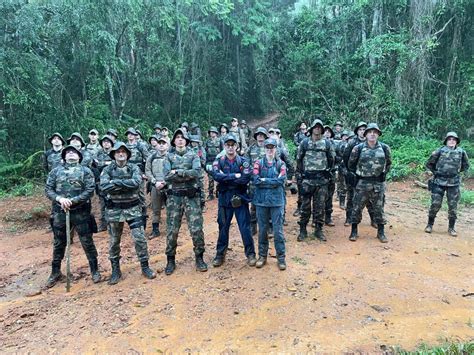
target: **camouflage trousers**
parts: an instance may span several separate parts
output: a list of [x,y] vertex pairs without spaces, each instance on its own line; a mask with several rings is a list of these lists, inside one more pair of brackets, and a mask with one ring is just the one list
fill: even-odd
[[378,225],[381,224],[387,224],[384,215],[385,183],[383,182],[367,182],[360,180],[355,189],[355,195],[354,193],[352,212],[349,221],[352,224],[359,224],[362,219],[362,212],[364,208],[370,204],[373,208],[371,218],[374,223]]
[[346,187],[345,178],[341,171],[338,171],[336,183],[337,185],[337,194],[339,199],[345,199],[346,197],[346,192],[347,188]]
[[[352,217],[353,203],[355,193],[355,191],[354,187],[353,187],[348,184],[346,186],[346,219],[350,221],[351,215]],[[372,203],[369,199],[369,201],[367,201],[367,209],[371,220],[373,220],[374,210],[374,208]]]
[[198,180],[198,185],[200,192],[200,199],[201,207],[204,207],[206,199],[204,187],[204,174],[201,172],[200,176]]
[[215,187],[214,189],[215,184],[214,180],[210,174],[208,172],[208,195],[210,196],[215,194]]
[[[333,198],[335,191],[336,187],[336,183],[335,179],[331,179],[329,182],[328,187],[328,191],[325,204],[325,216],[331,217],[330,216],[332,215],[333,211]],[[314,207],[314,203],[313,201],[313,205]]]
[[176,254],[177,242],[179,231],[182,221],[183,214],[185,214],[190,234],[193,242],[195,255],[201,255],[205,250],[205,246],[203,230],[203,218],[199,194],[193,197],[168,195],[167,206],[167,234],[166,238],[167,244],[165,252],[167,256],[173,256]]
[[153,186],[151,189],[151,197],[152,219],[152,223],[161,223],[161,212],[162,208],[166,203],[166,197],[165,192],[162,188],[162,190],[158,190]]
[[[92,234],[91,218],[93,218],[88,211],[70,211],[70,219],[71,229],[74,228],[79,236],[80,241],[86,256],[88,260],[97,259],[98,253],[92,237],[93,233]],[[60,264],[64,256],[67,243],[66,228],[66,214],[62,210],[61,212],[53,212],[52,219],[52,226],[54,238],[53,245],[53,263]]]
[[106,212],[105,210],[106,208],[105,198],[103,196],[99,195],[100,214],[100,223],[102,226],[106,226],[107,225]]
[[[311,216],[311,212],[313,212],[313,221],[317,224],[324,224],[325,206],[326,200],[328,193],[328,184],[320,185],[313,185],[311,180],[303,180],[302,185],[301,183],[302,188],[300,193],[302,197],[301,206],[300,225],[306,226],[309,221]],[[313,209],[312,206],[312,200],[313,202]]]
[[460,189],[459,185],[455,186],[442,186],[435,183],[431,193],[431,204],[428,216],[431,218],[435,218],[442,205],[443,198],[445,193],[447,197],[448,211],[448,219],[457,219],[457,206],[460,199]]
[[109,260],[119,259],[121,250],[120,246],[121,238],[123,231],[124,221],[128,224],[134,241],[136,253],[138,257],[139,261],[147,261],[149,258],[147,244],[144,231],[144,222],[142,216],[142,205],[137,205],[137,206],[125,209],[116,208],[108,209],[106,211],[109,224],[108,232],[109,232]]

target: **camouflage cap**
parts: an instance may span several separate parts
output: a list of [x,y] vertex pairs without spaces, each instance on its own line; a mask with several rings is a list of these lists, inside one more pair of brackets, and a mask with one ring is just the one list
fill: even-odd
[[148,143],[151,144],[151,140],[154,139],[158,142],[160,137],[161,137],[161,134],[155,134],[151,135],[148,139]]
[[194,128],[192,129],[197,128],[200,126],[196,123],[196,122],[192,122],[191,124],[191,128]]
[[190,143],[190,139],[188,135],[185,131],[180,128],[179,128],[174,132],[173,136],[171,140],[171,145],[174,146],[175,146],[174,140],[178,134],[181,134],[186,141],[186,145],[188,145]]
[[162,127],[159,123],[156,123],[153,128],[155,130],[156,129],[160,129],[161,131]]
[[170,143],[170,141],[168,137],[161,135],[156,137],[158,137],[157,141],[158,139],[158,142],[164,142],[168,144]]
[[334,138],[335,134],[333,130],[329,125],[326,125],[322,128],[324,128],[324,133],[327,129],[328,130],[332,133],[331,134],[330,138]]
[[189,126],[188,122],[184,121],[186,122],[183,122],[180,126],[180,127],[184,127],[189,128]]
[[56,132],[52,134],[48,139],[48,140],[51,144],[53,138],[56,137],[57,137],[61,140],[63,145],[67,144],[66,143],[65,139],[63,137],[60,133]]
[[373,130],[379,131],[378,132],[380,137],[382,135],[382,131],[379,128],[377,124],[378,123],[369,123],[366,128],[364,132],[364,138],[367,135],[368,131]]
[[343,127],[343,123],[340,121],[336,121],[335,126],[339,126]]
[[272,138],[268,138],[264,141],[264,145],[265,147],[270,146],[276,147],[277,145],[277,143],[276,139]]
[[247,124],[246,120],[241,120],[241,124],[247,125]]
[[85,146],[85,142],[82,136],[79,132],[74,132],[74,134],[73,132],[69,138],[68,137],[67,144],[70,145],[71,140],[74,138],[79,139],[81,143],[81,147],[83,147]]
[[93,134],[94,133],[96,135],[100,134],[99,133],[97,129],[91,129],[89,132],[89,134]]
[[65,161],[65,159],[67,151],[73,150],[78,154],[79,158],[79,163],[82,162],[83,156],[81,152],[75,147],[71,145],[68,145],[62,149],[61,154],[62,159]]
[[126,145],[125,143],[121,142],[116,142],[109,154],[109,156],[113,159],[115,159],[115,152],[122,148],[126,150],[127,154],[127,160],[129,160],[132,154],[130,150]]
[[238,122],[238,118],[234,117],[232,117],[231,120],[231,122],[236,121]]
[[165,126],[163,126],[162,129],[162,131],[169,131],[169,129]]
[[116,130],[112,128],[111,128],[107,130],[106,134],[110,136],[115,136],[113,137],[118,138],[118,134]]
[[230,133],[226,135],[224,139],[224,144],[230,141],[235,141],[233,142],[237,143],[237,139],[235,138],[234,134]]
[[144,137],[140,130],[138,129],[136,129],[137,134],[139,135],[142,140]]
[[214,133],[219,134],[219,132],[215,126],[211,126],[208,131],[208,135],[209,134],[212,132],[216,132]]
[[324,131],[324,125],[321,119],[317,118],[312,122],[312,123],[309,129],[308,130],[308,134],[311,135],[314,128],[319,125],[320,126],[322,131]]
[[228,130],[227,131],[229,130],[229,126],[225,123],[221,123],[219,127],[219,129],[220,131],[222,127],[224,127]]
[[341,134],[341,139],[342,137],[342,136],[346,136],[350,137],[351,133],[350,131],[346,130],[344,130]]
[[199,136],[200,135],[189,135],[189,138],[191,142],[193,142],[201,144],[202,142]]
[[448,132],[445,137],[444,141],[444,145],[446,145],[447,139],[450,137],[452,137],[456,139],[457,140],[457,144],[459,144],[461,140],[460,139],[456,132],[452,131],[450,132]]
[[263,127],[258,127],[255,132],[253,136],[255,140],[256,138],[257,140],[257,136],[258,134],[262,134],[266,137],[264,138],[268,138],[269,135],[267,130]]
[[99,141],[99,145],[100,143],[101,147],[104,141],[104,140],[108,140],[113,146],[113,143],[112,138],[108,135],[104,135]]
[[125,133],[125,135],[131,134],[136,136],[140,135],[139,134],[135,128],[131,127],[130,128],[129,127]]
[[358,129],[364,126],[367,127],[367,123],[363,121],[360,121],[356,126],[354,129],[354,131],[353,131],[356,136],[357,134]]

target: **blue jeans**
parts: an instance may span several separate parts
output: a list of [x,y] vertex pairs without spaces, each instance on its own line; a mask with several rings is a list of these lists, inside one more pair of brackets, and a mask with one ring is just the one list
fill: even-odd
[[256,206],[257,210],[258,232],[259,230],[258,239],[258,244],[259,256],[263,257],[267,257],[269,245],[268,238],[268,233],[270,218],[273,225],[274,242],[277,258],[280,260],[285,258],[285,240],[283,232],[284,206],[276,207],[270,207]]
[[236,217],[239,229],[244,246],[246,257],[255,256],[255,251],[254,242],[251,234],[250,225],[250,214],[248,204],[244,203],[238,208],[228,207],[224,207],[220,206],[218,210],[218,218],[219,234],[216,249],[216,256],[223,256],[228,248],[229,240],[229,231],[234,212]]

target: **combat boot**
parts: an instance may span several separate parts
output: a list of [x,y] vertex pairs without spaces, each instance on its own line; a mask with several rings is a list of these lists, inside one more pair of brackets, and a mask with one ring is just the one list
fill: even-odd
[[279,258],[277,262],[277,263],[279,270],[283,271],[286,270],[286,265],[285,258]]
[[52,266],[52,270],[50,275],[45,285],[46,288],[50,288],[54,286],[60,279],[64,277],[64,276],[61,272],[60,268],[61,266],[61,262],[57,262],[53,261]]
[[117,259],[113,259],[111,260],[112,272],[111,276],[108,282],[109,285],[114,285],[118,283],[122,276],[122,274],[120,268],[120,262],[118,257]]
[[218,267],[222,266],[225,260],[225,256],[223,255],[216,255],[212,262],[212,264],[214,267]]
[[148,237],[149,241],[150,240],[159,236],[160,236],[159,223],[152,223],[152,232]]
[[356,241],[358,238],[358,224],[354,223],[353,222],[351,229],[351,233],[349,237],[349,240],[352,241]]
[[262,256],[259,256],[258,260],[257,261],[255,266],[257,267],[255,268],[261,268],[266,264],[267,258]]
[[143,275],[147,278],[149,279],[153,279],[156,277],[156,273],[149,267],[149,263],[148,260],[146,260],[140,262],[141,266],[141,270]]
[[97,283],[101,281],[101,275],[99,271],[97,258],[92,258],[89,262],[91,273],[91,275],[93,283]]
[[247,265],[252,267],[256,266],[257,260],[254,254],[253,254],[247,257]]
[[345,196],[340,196],[339,199],[339,205],[340,209],[344,210],[346,209],[345,202]]
[[208,270],[208,266],[207,265],[204,261],[203,259],[203,255],[202,253],[198,255],[196,255],[196,270],[198,271],[205,272]]
[[335,225],[334,221],[332,219],[331,215],[326,215],[325,220],[325,224],[328,226],[334,227]]
[[322,241],[327,241],[327,240],[323,232],[322,228],[322,224],[318,223],[317,223],[315,227],[314,233],[314,237]]
[[308,237],[307,233],[306,224],[304,224],[304,225],[300,223],[300,229],[298,237],[297,236],[297,241],[304,241]]
[[388,241],[387,237],[385,235],[384,230],[384,226],[383,224],[379,224],[377,227],[377,237],[381,243],[387,243]]
[[165,273],[166,275],[170,275],[175,271],[176,265],[175,260],[175,256],[169,256],[168,254],[167,259],[167,264],[165,268]]
[[449,218],[448,230],[448,234],[453,237],[457,237],[457,233],[455,229],[455,225],[456,219],[454,218]]
[[432,233],[432,231],[434,223],[435,218],[433,217],[429,217],[428,220],[427,226],[426,226],[424,231],[427,233]]

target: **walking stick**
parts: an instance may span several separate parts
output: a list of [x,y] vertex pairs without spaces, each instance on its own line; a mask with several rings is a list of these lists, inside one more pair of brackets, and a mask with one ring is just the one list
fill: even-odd
[[70,253],[71,239],[70,218],[70,213],[69,209],[67,210],[66,211],[66,238],[67,242],[66,249],[66,292],[70,292],[70,281],[71,283],[70,276]]

